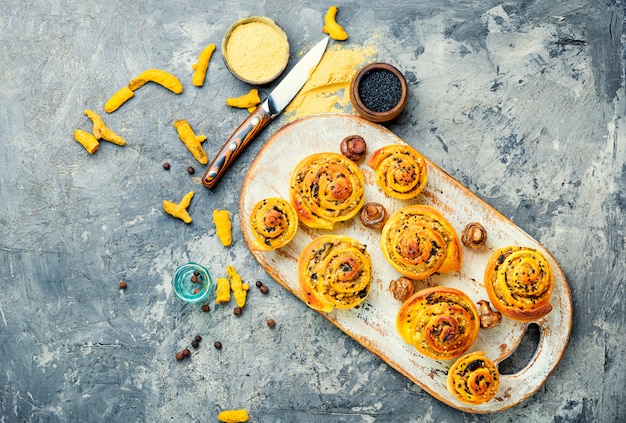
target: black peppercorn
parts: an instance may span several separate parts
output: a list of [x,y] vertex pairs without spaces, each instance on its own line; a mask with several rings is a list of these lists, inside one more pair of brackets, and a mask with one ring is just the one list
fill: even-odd
[[259,289],[262,285],[263,287],[263,283],[259,280],[256,281],[256,285]]
[[214,343],[214,347],[217,349],[221,349],[222,347],[222,343],[218,341],[215,341]]
[[123,281],[120,281],[119,284],[119,288],[123,290],[125,290],[127,287],[127,282]]
[[264,285],[260,287],[260,289],[261,293],[266,294],[269,292],[269,288],[266,286]]
[[270,327],[274,327],[275,325],[275,321],[272,319],[268,319],[267,321],[267,325]]
[[166,162],[162,164],[163,168],[163,169],[168,170],[170,169],[170,164]]
[[189,357],[191,353],[189,349],[187,348],[185,348],[182,353],[185,357]]
[[202,339],[203,338],[199,335],[196,335],[194,339],[195,341],[200,342]]
[[191,166],[190,165],[187,169],[187,171],[190,175],[195,173],[195,169]]
[[235,307],[233,311],[236,316],[238,316],[242,314],[242,308],[240,307]]
[[192,347],[194,348],[198,348],[199,346],[199,342],[195,340],[194,339],[191,343]]
[[209,312],[210,310],[210,306],[208,304],[204,304],[201,308],[202,311],[205,312]]
[[180,351],[176,353],[175,357],[177,361],[179,361],[183,360],[184,357],[183,352]]

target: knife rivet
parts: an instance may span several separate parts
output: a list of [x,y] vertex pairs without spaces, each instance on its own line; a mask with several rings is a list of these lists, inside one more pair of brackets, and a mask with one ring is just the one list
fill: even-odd
[[256,116],[252,118],[251,123],[254,127],[255,126],[260,122],[260,117]]
[[213,177],[217,176],[217,172],[215,171],[210,171],[209,173],[209,177],[213,178]]
[[229,150],[234,151],[236,150],[237,146],[237,144],[233,142],[229,146]]

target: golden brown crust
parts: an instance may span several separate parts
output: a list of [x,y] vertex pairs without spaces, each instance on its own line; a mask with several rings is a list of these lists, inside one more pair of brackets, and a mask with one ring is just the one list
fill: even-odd
[[281,198],[266,198],[256,203],[251,211],[250,218],[250,226],[254,239],[254,245],[258,250],[265,251],[273,250],[282,247],[291,241],[297,232],[298,226],[298,218],[295,210],[289,202]]
[[549,313],[552,309],[550,299],[554,285],[554,277],[551,265],[540,251],[529,247],[509,246],[496,250],[487,263],[484,280],[487,293],[493,306],[505,316],[518,321],[530,321],[538,319]]
[[324,235],[313,240],[304,248],[298,260],[297,266],[299,283],[306,303],[312,308],[320,311],[329,312],[335,307],[342,309],[352,308],[362,303],[369,293],[371,282],[371,259],[364,245],[349,237],[337,235]]
[[403,303],[397,315],[396,322],[396,328],[404,341],[414,346],[421,353],[427,357],[442,360],[455,358],[466,352],[476,340],[480,327],[478,311],[469,297],[461,291],[450,287],[433,287],[420,290]]
[[459,270],[462,262],[462,251],[459,239],[453,227],[435,207],[424,205],[412,205],[403,208],[390,216],[381,233],[381,248],[384,256],[395,269],[406,277],[417,280],[423,279],[435,273],[445,273]]
[[481,404],[489,401],[494,398],[498,391],[500,382],[500,376],[497,368],[493,362],[486,357],[484,352],[477,351],[459,358],[449,369],[446,384],[448,391],[452,394],[460,401],[469,404]]
[[290,199],[297,213],[301,223],[311,228],[332,229],[335,223],[348,220],[355,216],[360,210],[364,203],[364,177],[358,166],[352,161],[340,154],[331,152],[309,155],[298,163],[292,172],[290,180]]
[[367,159],[366,164],[374,170],[376,183],[387,195],[393,198],[403,200],[414,198],[421,193],[427,184],[428,174],[425,158],[416,150],[409,146],[404,144],[391,144],[383,147],[373,152]]

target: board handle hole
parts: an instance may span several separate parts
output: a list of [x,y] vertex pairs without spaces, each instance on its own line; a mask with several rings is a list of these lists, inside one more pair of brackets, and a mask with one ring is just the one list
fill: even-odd
[[501,375],[513,375],[518,373],[529,365],[537,352],[537,351],[541,337],[541,330],[538,324],[534,323],[529,323],[523,337],[514,351],[505,359],[500,362],[498,368]]

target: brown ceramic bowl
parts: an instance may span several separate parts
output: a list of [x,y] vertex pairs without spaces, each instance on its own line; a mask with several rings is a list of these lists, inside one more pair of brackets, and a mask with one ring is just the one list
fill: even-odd
[[[365,66],[359,70],[351,81],[350,90],[350,96],[353,107],[359,115],[370,121],[379,123],[389,121],[397,117],[405,108],[408,101],[408,88],[406,80],[400,71],[392,65],[385,63],[376,62]],[[399,82],[399,92],[390,92],[387,82],[376,85],[373,80],[367,81],[368,78],[372,78],[374,74],[378,74],[378,79],[384,81],[393,81],[389,74],[394,75]],[[379,106],[383,107],[374,107],[374,105]]]
[[[283,29],[272,19],[262,16],[252,16],[235,21],[227,30],[222,41],[222,57],[227,67],[234,76],[247,83],[254,85],[265,85],[275,80],[284,70],[288,64],[290,49],[288,38]],[[263,28],[269,38],[262,37],[250,30],[252,24]]]

